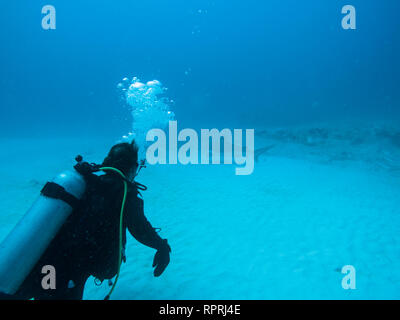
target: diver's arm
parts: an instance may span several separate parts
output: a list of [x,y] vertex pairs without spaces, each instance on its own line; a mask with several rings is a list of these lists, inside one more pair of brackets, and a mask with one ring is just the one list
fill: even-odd
[[135,196],[130,198],[129,204],[130,212],[128,212],[127,223],[128,230],[136,240],[149,247],[156,249],[157,251],[154,257],[152,266],[155,268],[153,273],[155,277],[159,277],[164,272],[170,261],[170,255],[171,249],[166,239],[162,239],[151,225],[144,215],[143,204],[143,200]]
[[134,238],[141,243],[147,246],[157,250],[164,248],[166,244],[166,240],[161,238],[144,215],[143,206],[143,201],[138,198],[130,200],[128,204],[127,217],[127,226],[129,231]]

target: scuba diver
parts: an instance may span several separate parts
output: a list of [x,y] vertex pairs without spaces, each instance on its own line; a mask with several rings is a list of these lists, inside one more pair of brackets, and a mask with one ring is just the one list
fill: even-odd
[[[81,156],[77,157],[78,164],[73,168],[83,176],[86,182],[85,192],[52,241],[13,296],[14,299],[63,300],[82,300],[85,283],[90,276],[94,276],[97,284],[101,284],[104,280],[116,277],[113,283],[109,280],[112,287],[106,299],[108,299],[118,279],[121,263],[125,261],[126,228],[134,238],[144,245],[156,250],[153,263],[155,277],[160,276],[169,264],[171,249],[167,241],[159,236],[157,228],[153,228],[144,215],[144,205],[140,191],[146,190],[146,187],[133,180],[142,166],[138,163],[138,148],[134,141],[130,143],[120,143],[113,146],[101,166],[83,162]],[[42,285],[44,275],[42,268],[49,265],[54,267],[56,278],[56,284],[55,289],[44,289]],[[102,175],[93,174],[100,169],[106,172]]]

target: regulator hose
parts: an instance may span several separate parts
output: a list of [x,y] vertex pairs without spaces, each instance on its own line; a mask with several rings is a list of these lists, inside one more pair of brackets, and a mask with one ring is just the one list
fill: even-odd
[[111,289],[107,295],[104,299],[105,300],[109,300],[112,293],[116,285],[119,278],[121,265],[122,263],[122,249],[123,245],[122,244],[123,222],[123,214],[125,206],[127,196],[128,188],[127,180],[124,174],[119,170],[115,168],[111,167],[100,167],[99,170],[106,172],[106,171],[110,171],[114,172],[118,174],[123,178],[124,188],[124,193],[121,208],[120,214],[119,231],[119,246],[118,265],[118,269],[116,277]]

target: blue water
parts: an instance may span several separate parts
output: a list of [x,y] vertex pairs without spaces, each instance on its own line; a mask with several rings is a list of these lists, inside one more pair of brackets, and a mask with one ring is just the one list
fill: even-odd
[[130,114],[119,106],[114,87],[125,76],[161,80],[169,89],[169,94],[176,102],[175,110],[180,120],[190,126],[212,123],[221,127],[227,125],[282,124],[354,117],[398,117],[399,52],[400,23],[396,17],[399,7],[398,1],[351,1],[357,11],[357,30],[345,30],[341,29],[342,9],[346,1],[272,1],[220,1],[120,1],[112,4],[105,1],[52,1],[57,13],[56,30],[46,31],[41,28],[41,9],[47,2],[17,1],[1,2],[0,40],[3,46],[0,52],[1,114],[1,135],[12,135],[28,131],[39,134],[48,132],[69,134],[71,130],[83,130],[92,134],[102,127],[117,135],[130,125],[124,120]]
[[[158,223],[166,225],[177,251],[165,279],[157,283],[147,273],[151,253],[133,243],[130,251],[142,259],[129,265],[116,298],[179,299],[192,298],[217,299],[332,298],[400,298],[400,292],[395,284],[399,279],[398,232],[400,225],[398,206],[400,155],[400,38],[399,1],[393,0],[322,0],[220,1],[197,0],[42,1],[17,0],[0,2],[0,131],[3,181],[1,189],[10,192],[1,197],[8,204],[0,207],[1,232],[2,238],[32,202],[42,183],[72,162],[68,160],[82,151],[100,161],[111,144],[133,130],[132,110],[118,86],[124,77],[137,77],[144,82],[157,79],[168,89],[165,93],[180,128],[256,128],[256,149],[273,145],[270,159],[262,154],[253,176],[245,178],[234,177],[233,168],[176,167],[155,167],[143,175],[144,182],[154,186],[147,199],[150,217]],[[354,294],[342,289],[339,269],[347,263],[361,268],[361,288]],[[46,3],[56,7],[56,30],[43,30],[41,9]],[[357,30],[344,30],[341,25],[343,5],[356,7]],[[210,263],[221,251],[233,265],[238,254],[244,257],[236,269],[219,261],[218,268]],[[222,232],[243,252],[223,250]],[[101,298],[96,288],[88,288],[85,298]],[[357,230],[345,225],[350,214],[352,222],[362,221]],[[257,226],[260,220],[271,236],[267,237]],[[205,234],[216,239],[201,246]],[[381,281],[372,274],[383,271],[386,277]],[[185,259],[198,266],[192,273]],[[190,256],[193,249],[199,253],[199,261]],[[314,235],[312,226],[326,231]],[[26,163],[31,165],[23,172],[17,170]],[[177,209],[175,213],[165,211],[165,206]],[[243,286],[233,284],[243,276]],[[163,192],[172,185],[173,195]],[[263,271],[258,269],[258,264],[267,265]],[[153,288],[144,295],[143,288]],[[280,290],[267,289],[281,285]],[[207,283],[197,280],[202,275]],[[316,127],[327,132],[313,131]],[[9,164],[15,171],[5,169]],[[222,198],[215,197],[217,189]]]

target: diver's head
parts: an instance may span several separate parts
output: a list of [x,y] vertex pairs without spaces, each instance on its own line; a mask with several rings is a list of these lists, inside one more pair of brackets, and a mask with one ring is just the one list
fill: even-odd
[[104,160],[102,166],[107,167],[113,167],[120,170],[128,179],[133,179],[136,175],[138,167],[138,147],[134,140],[130,143],[120,143],[113,146],[110,150],[107,156]]

